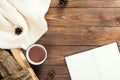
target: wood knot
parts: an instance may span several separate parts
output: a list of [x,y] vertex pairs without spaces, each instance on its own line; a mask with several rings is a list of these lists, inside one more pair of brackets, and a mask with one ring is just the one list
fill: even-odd
[[16,27],[15,29],[15,33],[16,35],[20,35],[22,33],[23,29],[22,27]]
[[120,18],[116,18],[112,21],[115,22],[116,24],[120,24]]

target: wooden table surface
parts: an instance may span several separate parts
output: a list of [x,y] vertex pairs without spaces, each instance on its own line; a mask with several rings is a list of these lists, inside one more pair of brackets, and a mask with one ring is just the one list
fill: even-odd
[[94,48],[97,46],[103,45],[111,42],[116,41],[120,44],[120,0],[68,0],[68,5],[64,8],[60,8],[59,5],[59,0],[52,0],[52,2],[49,11],[46,16],[46,18],[48,22],[49,29],[48,32],[36,43],[42,44],[45,46],[48,52],[48,57],[46,61],[43,65],[33,67],[35,70],[39,78],[45,79],[48,73],[51,69],[54,69],[55,73],[55,80],[70,80],[70,77],[64,59],[65,56],[73,54],[90,49]]

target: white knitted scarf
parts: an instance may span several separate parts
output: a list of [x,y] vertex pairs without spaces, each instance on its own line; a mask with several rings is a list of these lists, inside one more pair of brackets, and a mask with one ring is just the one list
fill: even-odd
[[45,15],[48,10],[48,9],[50,5],[51,0],[0,0],[0,48],[10,49],[11,48],[21,48],[23,44],[27,46],[28,46],[34,43],[46,32],[48,28],[47,27],[47,23],[45,19]]

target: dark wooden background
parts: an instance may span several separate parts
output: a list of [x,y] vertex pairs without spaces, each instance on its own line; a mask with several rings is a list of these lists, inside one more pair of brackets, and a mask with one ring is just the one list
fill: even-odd
[[52,2],[49,11],[46,16],[46,18],[48,22],[49,29],[48,32],[36,43],[42,44],[45,46],[48,52],[48,57],[46,61],[43,65],[38,66],[34,66],[35,71],[39,78],[45,79],[47,75],[48,72],[52,69],[54,69],[55,73],[55,80],[70,80],[70,77],[64,59],[65,56],[73,54],[90,49],[94,48],[98,46],[106,44],[112,42],[117,41],[119,45],[120,43],[120,0],[68,0],[68,5],[64,8],[60,8],[59,5],[59,0],[52,0]]

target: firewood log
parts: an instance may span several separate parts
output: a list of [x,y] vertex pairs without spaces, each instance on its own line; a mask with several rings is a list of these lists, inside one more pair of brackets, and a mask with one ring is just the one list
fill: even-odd
[[26,68],[17,73],[12,75],[13,76],[8,76],[7,78],[1,79],[4,80],[34,80],[33,76],[35,76],[31,74],[31,68]]
[[22,71],[22,69],[11,55],[10,53],[4,50],[0,50],[0,76],[5,77],[6,77],[10,75],[14,74],[20,71],[21,69]]

